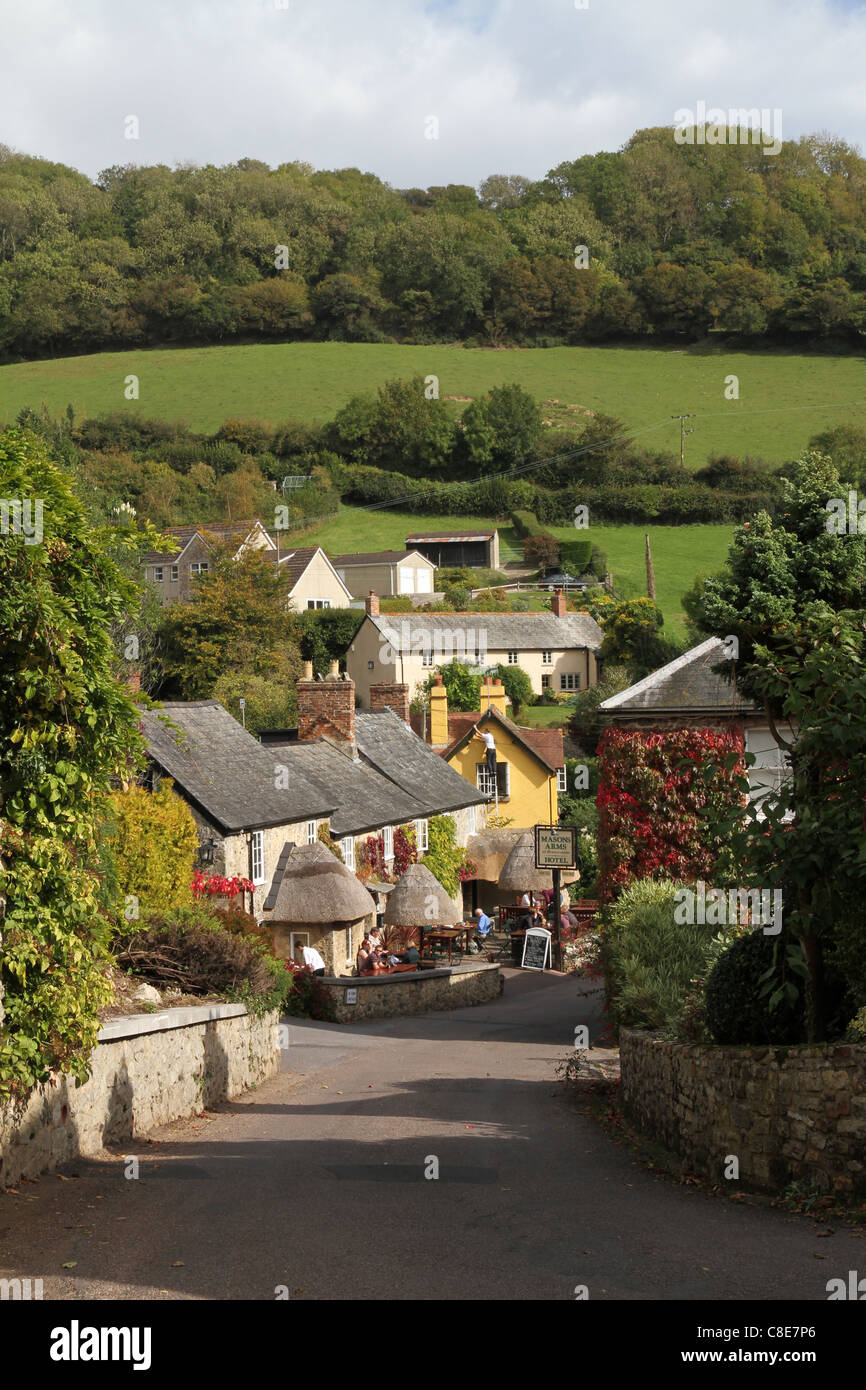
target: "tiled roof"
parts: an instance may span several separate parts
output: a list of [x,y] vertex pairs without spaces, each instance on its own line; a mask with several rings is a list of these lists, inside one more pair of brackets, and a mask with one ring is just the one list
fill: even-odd
[[560,729],[536,730],[519,726],[492,708],[481,713],[457,712],[448,716],[449,734],[453,736],[441,755],[447,759],[472,736],[475,723],[483,724],[489,722],[502,726],[516,742],[528,750],[552,772],[564,765],[563,736]]
[[201,811],[226,833],[296,822],[308,818],[327,816],[337,804],[333,795],[307,779],[300,770],[291,774],[286,790],[276,786],[275,759],[217,700],[186,702],[167,702],[159,708],[140,712],[140,721],[150,756]]
[[176,562],[180,553],[194,536],[199,535],[204,541],[209,535],[221,541],[236,540],[239,547],[258,526],[269,535],[257,518],[252,520],[233,522],[213,522],[163,527],[163,534],[173,537],[179,543],[179,549],[174,552],[151,552],[142,557],[142,564],[154,564]]
[[331,557],[331,560],[335,567],[345,567],[381,563],[395,563],[406,560],[411,552],[404,550],[384,550],[375,552],[350,553]]
[[305,546],[287,550],[284,555],[281,550],[279,569],[280,574],[288,573],[290,580],[289,589],[293,589],[302,576],[319,549],[317,546]]
[[[725,675],[712,669],[726,660],[722,639],[713,637],[696,646],[630,687],[602,702],[598,708],[616,718],[643,712],[725,714],[747,713],[756,709],[755,705],[740,696],[732,680]],[[733,673],[733,663],[727,661],[726,668]]]
[[516,649],[521,650],[584,649],[598,650],[601,646],[603,635],[597,623],[588,613],[567,613],[560,618],[551,612],[510,614],[456,612],[445,614],[410,614],[382,615],[370,618],[394,649],[401,652],[418,651],[426,633],[430,635],[436,651],[436,632],[466,633],[466,646],[477,650],[482,636],[488,650]]

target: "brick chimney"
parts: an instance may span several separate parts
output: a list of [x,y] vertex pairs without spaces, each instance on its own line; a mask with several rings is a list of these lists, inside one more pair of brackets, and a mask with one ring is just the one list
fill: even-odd
[[554,615],[561,618],[567,614],[567,599],[562,590],[556,590],[551,597],[551,610]]
[[340,675],[337,661],[332,661],[329,673],[325,678],[311,679],[311,663],[304,663],[304,678],[297,682],[298,706],[298,740],[306,741],[325,737],[334,742],[354,747],[355,688],[354,681],[346,675]]
[[480,689],[480,702],[482,715],[489,708],[495,710],[505,718],[507,701],[505,690],[500,677],[489,680],[483,680]]
[[370,690],[370,711],[379,711],[389,708],[408,724],[410,719],[409,698],[409,687],[407,683],[389,682],[371,683]]
[[430,691],[430,741],[432,746],[443,746],[449,743],[448,721],[448,703],[447,690],[444,685],[442,676],[438,673],[434,678],[434,683]]
[[380,608],[379,597],[371,590],[365,600],[365,611],[368,616],[375,617],[380,615]]

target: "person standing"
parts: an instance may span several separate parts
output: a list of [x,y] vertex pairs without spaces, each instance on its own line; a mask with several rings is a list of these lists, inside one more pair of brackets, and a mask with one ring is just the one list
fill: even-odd
[[484,742],[485,748],[485,759],[488,776],[494,788],[496,787],[496,752],[494,736],[489,730],[480,731],[476,723],[473,727],[476,736]]

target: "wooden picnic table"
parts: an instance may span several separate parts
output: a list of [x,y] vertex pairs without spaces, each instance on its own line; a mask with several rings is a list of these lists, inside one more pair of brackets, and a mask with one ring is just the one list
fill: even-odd
[[452,963],[452,951],[454,940],[465,935],[467,948],[470,936],[478,929],[473,925],[459,927],[445,928],[446,927],[428,929],[424,935],[433,943],[440,942],[447,946],[448,956],[448,965]]

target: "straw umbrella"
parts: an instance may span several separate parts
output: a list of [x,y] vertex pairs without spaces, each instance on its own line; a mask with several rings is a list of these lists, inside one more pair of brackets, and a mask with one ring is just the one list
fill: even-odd
[[470,837],[467,843],[467,855],[476,867],[476,879],[497,883],[506,861],[522,832],[516,829],[495,827],[485,829],[477,835]]
[[318,938],[335,929],[351,927],[372,915],[375,921],[376,902],[351,871],[332,854],[322,842],[298,846],[285,845],[277,872],[279,883],[275,896],[264,904],[269,924],[293,927],[320,927]]
[[414,863],[409,865],[389,895],[383,918],[385,926],[400,928],[417,935],[420,946],[423,926],[438,925],[451,926],[462,922],[462,905],[452,899],[438,880],[426,866],[420,863]]
[[[540,892],[551,889],[553,872],[549,869],[538,869],[535,865],[535,851],[534,832],[526,831],[520,837],[506,860],[498,880],[500,888],[508,892]],[[560,870],[562,884],[570,883],[579,879],[576,870]]]

